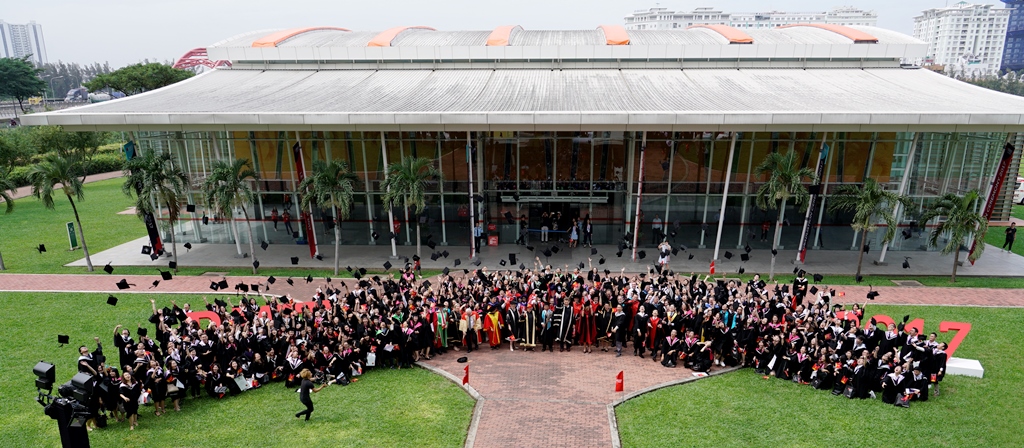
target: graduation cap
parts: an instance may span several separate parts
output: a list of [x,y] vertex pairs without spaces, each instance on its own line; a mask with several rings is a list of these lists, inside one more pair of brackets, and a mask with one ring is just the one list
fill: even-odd
[[730,259],[733,257],[733,253],[729,251],[726,251],[724,254],[724,255],[726,259]]
[[415,255],[412,257],[413,261],[419,261],[421,260],[420,256],[416,255]]
[[905,259],[902,264],[902,267],[905,269],[909,269],[910,267],[909,261],[910,257],[905,257]]
[[551,250],[552,253],[556,253],[557,254],[560,250],[560,249],[557,245],[553,245],[550,250]]
[[856,275],[855,279],[857,283],[859,283],[863,281],[863,276],[861,275]]
[[111,295],[109,295],[106,302],[107,304],[112,306],[116,306],[118,300],[115,296]]
[[469,360],[468,359],[467,357],[461,357],[457,359],[458,364],[459,363],[465,363]]
[[392,266],[392,265],[389,261],[385,261],[383,264],[383,266],[385,269],[385,271],[389,271]]
[[138,327],[136,330],[136,334],[141,337],[146,337],[148,334],[148,328]]
[[214,291],[217,291],[219,288],[217,282],[211,282],[209,288]]
[[155,261],[156,260],[159,258],[159,255],[155,253],[151,253],[150,256],[151,260]]
[[673,248],[671,252],[673,256],[677,255],[679,251],[679,248]]
[[196,209],[196,206],[193,204],[187,204],[186,207],[186,211],[189,213],[195,213]]
[[620,250],[616,252],[616,256],[620,258],[622,257],[623,253],[623,252],[624,251]]
[[379,238],[379,234],[375,231],[371,233],[371,236],[374,241],[377,241]]
[[310,275],[309,275],[305,278],[307,284],[312,282],[313,280],[312,276]]
[[748,244],[744,247],[744,251],[749,254],[752,250],[751,246]]
[[254,269],[258,269],[260,265],[260,262],[258,260],[254,260],[252,264],[254,268]]
[[912,234],[910,230],[908,229],[906,229],[901,232],[901,233],[905,240],[906,239],[910,239],[912,236]]
[[877,325],[877,322],[875,318],[873,316],[870,320],[870,325],[873,327]]
[[585,269],[585,264],[582,262],[580,262],[578,266],[579,266],[579,269]]
[[106,273],[111,275],[114,270],[114,269],[109,262],[104,266],[103,271]]
[[599,252],[598,251],[597,249],[592,247],[591,250],[591,255],[595,255]]
[[437,261],[438,258],[440,258],[438,253],[432,253],[430,256],[431,260],[433,261]]
[[328,283],[331,283],[332,281],[331,277],[327,276],[329,277],[325,277],[325,281]]
[[738,272],[739,274],[743,274],[745,272],[745,268],[741,266],[740,268],[739,266]]
[[509,212],[507,210],[503,215],[507,221],[508,224],[514,224],[515,222],[514,216]]
[[545,256],[546,257],[551,257],[552,255],[552,251],[549,249],[545,249],[543,252],[543,253]]
[[797,267],[794,267],[793,273],[794,275],[799,274],[797,273],[801,270]]
[[750,257],[747,253],[743,253],[739,255],[742,262],[746,262],[749,261]]
[[694,258],[694,254],[690,253],[689,255],[688,253],[688,260],[692,260]]
[[515,253],[510,253],[508,256],[508,260],[510,264],[514,265],[517,261],[517,257]]
[[823,279],[823,275],[819,274],[813,274],[813,280],[816,282],[821,282]]
[[864,245],[863,246],[863,251],[864,253],[868,253],[870,248],[870,246],[866,244]]
[[[153,247],[144,245],[141,250],[141,254],[148,255],[152,254],[152,248]],[[44,253],[45,249],[42,244],[41,246],[40,244],[40,251]]]
[[191,249],[192,248],[192,244],[188,242],[187,241],[184,245],[187,251]]
[[444,267],[442,271],[443,275],[447,275],[451,272],[450,271],[448,267]]
[[[481,264],[481,260],[478,259],[474,261],[471,264],[475,266],[480,266]],[[504,261],[503,259],[502,261]]]
[[432,285],[431,284],[429,280],[426,280],[422,283],[423,287],[428,288]]
[[164,280],[171,280],[173,277],[170,271],[160,271],[161,278]]
[[646,252],[642,250],[638,252],[637,255],[639,259],[644,259],[646,256]]
[[602,265],[606,263],[606,258],[603,256],[601,256],[599,260],[599,265]]
[[36,249],[40,254],[46,252],[46,249],[44,244],[39,244]]
[[[468,274],[469,272],[469,270],[467,269],[463,269],[464,274]],[[483,277],[482,276],[482,271],[481,273],[481,278],[485,278]]]
[[365,268],[358,268],[358,271],[360,275],[365,275],[367,271],[366,270]]
[[292,314],[293,310],[292,308],[285,308],[281,311],[283,315],[288,315]]
[[428,240],[427,245],[431,250],[435,249],[437,244],[435,242]]
[[506,266],[507,263],[506,260],[503,259],[499,261],[499,264],[502,266]]
[[318,261],[322,261],[323,259],[323,258],[322,254],[318,254],[320,253],[316,254],[314,258],[318,260]]
[[236,309],[235,309],[230,312],[230,315],[236,318],[241,318],[241,313]]
[[455,267],[459,266],[461,264],[461,260],[459,259],[455,259],[454,264]]
[[448,258],[449,254],[450,255],[448,251],[446,250],[445,250],[441,252],[441,254],[444,258]]
[[276,278],[273,276],[269,276],[271,277],[268,277],[267,281],[269,284],[273,284],[276,282]]
[[256,293],[259,293],[260,287],[260,285],[258,284],[251,284],[250,287],[251,290]]
[[535,251],[535,247],[527,244],[526,249],[532,252],[533,251]]
[[116,287],[117,286],[119,290],[122,290],[130,288],[130,284],[128,283],[126,279],[121,279],[120,281],[116,283]]
[[292,278],[288,278],[287,280],[286,278],[286,283],[293,286],[294,284],[294,280],[293,282]]
[[866,295],[867,299],[872,300],[874,300],[877,296],[881,295],[876,291],[869,291]]
[[62,335],[58,334],[57,339],[59,344],[64,345],[64,344],[68,344],[70,343],[68,335]]
[[804,277],[806,275],[806,271],[802,269],[800,269],[798,273],[799,278],[800,277]]
[[818,290],[819,291],[817,287],[815,286],[811,286],[811,287],[809,290],[810,294],[817,294]]
[[[909,313],[908,315],[903,316],[903,323],[907,323],[909,321],[910,317]],[[877,293],[876,294],[877,296]]]
[[241,290],[243,292],[248,292],[249,290],[249,285],[248,285],[244,283],[240,283],[235,286],[236,291]]
[[778,250],[773,248],[771,251],[771,252],[773,256],[777,256],[778,254]]
[[261,241],[260,246],[263,250],[267,250],[268,246],[269,248],[269,243],[265,241]]
[[394,232],[389,232],[389,236],[391,240],[396,240],[398,239],[398,235]]
[[170,261],[168,264],[169,268],[172,269],[176,269],[177,267],[177,262],[175,261]]

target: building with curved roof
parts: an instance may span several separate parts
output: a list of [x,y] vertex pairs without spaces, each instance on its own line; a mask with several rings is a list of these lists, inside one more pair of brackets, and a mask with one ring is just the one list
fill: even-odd
[[[171,151],[194,178],[202,178],[215,160],[248,157],[260,174],[260,196],[249,215],[266,221],[273,209],[312,219],[293,236],[264,227],[257,233],[262,241],[291,242],[301,237],[327,245],[333,237],[333,210],[299,210],[297,185],[314,160],[345,159],[363,181],[351,217],[342,224],[344,244],[385,244],[390,230],[380,188],[385,165],[404,157],[431,157],[446,176],[429,195],[429,206],[421,218],[392,209],[396,220],[423,224],[423,234],[439,244],[470,244],[470,185],[483,201],[473,203],[500,245],[517,240],[521,226],[534,231],[546,223],[564,230],[573,217],[591,216],[596,244],[616,244],[636,227],[638,198],[644,245],[655,242],[651,226],[657,216],[675,243],[720,248],[772,245],[759,237],[762,223],[774,220],[778,212],[757,209],[752,198],[762,179],[752,172],[768,152],[795,150],[804,166],[820,167],[820,193],[870,177],[914,198],[915,206],[900,212],[900,224],[909,228],[931,200],[944,193],[979,189],[995,203],[993,220],[1008,214],[1012,179],[1004,189],[988,194],[1005,147],[1024,126],[1024,99],[976,87],[901,62],[925,57],[927,44],[902,34],[874,27],[804,24],[771,29],[740,29],[718,24],[674,30],[629,30],[613,24],[586,30],[532,30],[513,25],[478,31],[445,31],[419,25],[367,32],[329,26],[244,33],[207,47],[209,58],[232,64],[161,89],[113,101],[23,117],[27,125],[62,125],[69,129],[128,131],[141,151]],[[847,216],[823,213],[821,200],[813,216],[788,208],[781,247],[858,247]],[[229,229],[198,225],[202,210],[176,229],[180,240],[232,241]],[[923,246],[923,235],[909,231],[892,249],[917,250]],[[404,225],[397,242],[413,245],[414,234]],[[562,223],[542,220],[543,213],[561,213]],[[811,238],[800,241],[806,215]],[[524,222],[508,223],[505,211]],[[197,190],[191,202],[203,203]]]

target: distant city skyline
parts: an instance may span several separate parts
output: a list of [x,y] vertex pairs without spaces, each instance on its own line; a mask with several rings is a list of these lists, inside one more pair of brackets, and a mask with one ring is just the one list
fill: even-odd
[[[235,35],[249,31],[323,25],[346,27],[355,30],[382,30],[403,25],[425,25],[444,30],[489,30],[501,25],[516,24],[528,29],[591,29],[603,24],[623,24],[623,17],[635,11],[659,6],[674,10],[690,11],[698,7],[707,6],[722,10],[747,12],[766,11],[808,12],[825,11],[844,6],[876,11],[879,26],[912,35],[914,18],[926,9],[946,6],[947,0],[840,0],[833,2],[814,0],[710,0],[689,1],[583,0],[538,1],[448,0],[442,2],[391,0],[369,3],[294,0],[287,2],[263,0],[220,0],[216,1],[180,0],[173,2],[132,2],[125,0],[91,0],[85,10],[79,0],[51,0],[46,2],[16,2],[4,6],[0,20],[11,23],[36,22],[46,27],[47,59],[51,62],[61,61],[83,63],[108,62],[114,68],[146,60],[155,61],[174,60],[193,48],[206,46]],[[1002,6],[1000,1],[990,0],[975,2]]]
[[41,24],[31,21],[27,23],[10,23],[0,20],[0,57],[9,58],[19,58],[28,57],[38,64],[48,63],[46,47]]

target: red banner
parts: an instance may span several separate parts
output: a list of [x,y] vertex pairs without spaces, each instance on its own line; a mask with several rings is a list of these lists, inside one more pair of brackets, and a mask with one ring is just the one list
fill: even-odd
[[[1015,148],[1012,144],[1006,142],[999,167],[995,175],[984,209],[983,216],[987,222],[991,219],[1000,191],[1002,188],[1010,166],[1012,161]],[[970,261],[970,256],[975,250],[976,243],[972,243],[968,258]],[[976,261],[971,260],[972,267]]]
[[[309,249],[311,258],[315,257],[317,252],[315,238],[313,231],[312,217],[303,210],[300,215],[305,231],[307,242]],[[301,184],[305,178],[304,165],[300,143],[296,142],[292,147],[293,155],[298,183]]]

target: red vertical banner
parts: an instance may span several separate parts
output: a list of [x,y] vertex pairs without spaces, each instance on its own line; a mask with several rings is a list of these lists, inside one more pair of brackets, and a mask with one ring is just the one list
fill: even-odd
[[622,392],[624,389],[624,372],[620,371],[616,377],[615,388],[615,392]]
[[469,380],[469,367],[468,365],[464,367],[465,374],[463,378],[462,383],[464,385],[468,384]]
[[[304,227],[311,258],[316,257],[316,244],[313,229],[313,218],[305,211],[301,211],[300,218]],[[300,143],[296,142],[292,147],[293,155],[293,160],[295,164],[296,175],[298,183],[301,184],[305,178],[304,163]]]
[[715,267],[715,262],[713,259],[710,263],[709,270],[709,274],[711,275],[715,275],[716,270]]
[[[991,219],[996,203],[1012,161],[1015,148],[1012,144],[1006,142],[998,169],[992,182],[983,212],[983,216],[987,222]],[[968,258],[974,253],[976,244],[972,243]],[[975,261],[970,261],[973,266]]]

